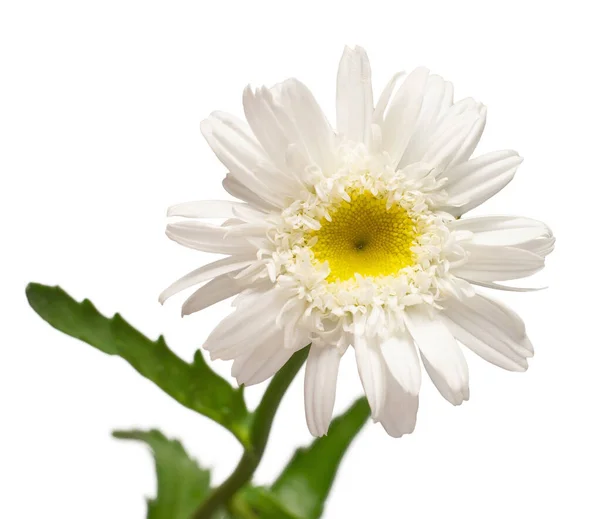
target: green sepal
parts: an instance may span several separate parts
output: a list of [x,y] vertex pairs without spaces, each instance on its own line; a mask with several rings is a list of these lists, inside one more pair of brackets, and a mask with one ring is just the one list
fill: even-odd
[[341,460],[353,440],[367,421],[370,415],[370,409],[366,399],[360,398],[347,411],[333,420],[330,426],[327,436],[315,439],[310,446],[298,449],[286,467],[271,488],[273,495],[281,502],[285,503],[290,512],[302,519],[318,519],[322,515],[325,502],[330,491]]
[[234,388],[208,366],[200,351],[196,352],[192,363],[187,363],[170,350],[162,336],[155,341],[149,339],[134,328],[117,313],[110,320],[102,315],[88,299],[78,303],[61,288],[32,283],[27,286],[26,293],[31,307],[54,328],[83,341],[107,354],[120,356],[132,365],[141,375],[150,380],[181,404],[217,422],[232,432],[246,448],[249,444],[249,426],[250,416],[243,397],[243,390]]
[[168,439],[158,430],[143,431],[139,430],[113,432],[113,436],[119,439],[140,441],[146,443],[150,448],[154,457],[156,470],[157,486],[156,498],[147,500],[148,506],[147,519],[190,519],[193,513],[206,497],[210,487],[210,474],[208,470],[202,469],[194,459],[190,458],[180,442],[176,440]]

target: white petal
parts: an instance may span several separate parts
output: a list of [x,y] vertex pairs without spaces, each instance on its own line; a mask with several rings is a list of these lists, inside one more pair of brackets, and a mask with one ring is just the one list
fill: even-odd
[[289,300],[282,309],[277,320],[277,325],[284,330],[283,339],[284,348],[294,348],[297,341],[302,337],[301,341],[305,346],[309,341],[306,340],[306,334],[303,328],[298,326],[298,322],[303,315],[306,309],[307,303],[297,298]]
[[441,176],[448,179],[445,189],[448,194],[447,206],[446,210],[455,216],[459,216],[476,207],[494,195],[506,186],[513,178],[522,159],[517,153],[511,150],[505,150],[488,153],[446,170]]
[[278,353],[289,354],[288,359],[292,353],[286,352],[283,347],[281,340],[281,332],[273,327],[263,333],[260,341],[251,341],[248,346],[245,352],[236,356],[232,365],[231,374],[237,380],[238,384],[247,384],[248,380],[253,379],[256,374],[271,358],[275,357]]
[[441,117],[444,112],[449,107],[444,104],[447,100],[447,84],[440,75],[430,75],[427,81],[425,93],[417,127],[420,136],[427,135],[428,131]]
[[246,249],[247,255],[251,254],[254,248],[250,246],[249,238],[264,238],[265,225],[249,225],[239,221],[226,221],[221,227],[195,220],[185,220],[179,222],[167,224],[166,235],[172,240],[187,247],[207,252],[212,252],[224,254],[235,254],[241,250]]
[[355,333],[354,338],[354,345],[358,370],[359,374],[366,396],[371,408],[371,412],[373,420],[378,421],[385,403],[385,365],[377,344],[373,341],[368,341],[366,337],[359,333]]
[[[229,140],[229,144],[237,146],[237,150],[231,150],[232,156],[238,160],[245,170],[244,178],[239,179],[244,180],[247,174],[258,179],[257,186],[261,188],[265,185],[275,191],[282,189],[284,180],[282,176],[256,138],[247,122],[225,112],[214,111],[208,119],[213,122],[213,131],[219,130],[216,137],[220,139]],[[277,185],[273,185],[274,181]]]
[[[482,128],[485,120],[485,108],[480,104],[474,103],[472,107],[462,113],[456,114],[451,117],[447,116],[432,136],[431,141],[420,160],[436,166],[441,170],[445,170],[455,159],[459,155],[464,155],[466,150],[473,144],[475,129]],[[480,134],[478,132],[477,137],[477,144]]]
[[265,211],[270,211],[277,208],[277,206],[268,202],[259,195],[249,189],[229,173],[228,172],[222,182],[223,188],[234,197],[238,199],[246,202],[253,207]]
[[326,434],[331,420],[335,401],[336,389],[339,366],[341,355],[337,348],[330,346],[320,346],[312,345],[308,356],[305,374],[304,389],[305,409],[307,424],[312,435],[318,437]]
[[239,384],[243,384],[249,386],[261,383],[275,375],[288,361],[297,350],[295,349],[285,349],[280,342],[277,349],[272,353],[268,359],[263,359],[258,369],[253,376],[247,378],[241,376],[237,379]]
[[264,281],[252,285],[252,287],[240,293],[232,302],[232,307],[240,309],[253,307],[265,298],[263,297],[269,293],[274,287],[272,283],[268,281]]
[[470,279],[466,279],[464,280],[470,283],[470,284],[492,289],[504,291],[521,292],[529,292],[543,290],[548,287],[515,287],[507,285],[490,282],[485,282],[477,281]]
[[290,79],[269,90],[264,87],[253,92],[249,87],[244,93],[244,107],[247,119],[254,133],[276,163],[282,168],[287,164],[286,155],[290,146],[296,146],[296,153],[306,153],[310,159],[324,171],[330,171],[334,165],[333,148],[333,132],[323,113],[310,92],[302,83],[294,79]]
[[463,354],[455,339],[437,315],[430,316],[427,310],[412,307],[407,312],[406,325],[420,350],[425,368],[433,382],[444,398],[455,405],[459,405],[468,398],[468,385],[469,381],[467,364]]
[[205,342],[204,348],[208,351],[214,352],[221,351],[244,341],[248,341],[250,337],[261,332],[266,328],[271,329],[276,329],[275,321],[278,313],[285,302],[285,292],[276,287],[265,292],[258,292],[251,300],[253,304],[237,305],[236,310],[222,320],[213,330]]
[[[249,86],[244,90],[243,100],[245,113],[249,123],[255,135],[274,163],[283,172],[287,172],[287,154],[290,147],[294,147],[295,154],[308,155],[293,115],[290,110],[283,106],[280,94],[282,83],[272,89],[262,87],[254,90]],[[309,159],[305,159],[301,162],[306,163]]]
[[400,79],[405,76],[405,72],[398,72],[391,78],[383,90],[375,107],[372,119],[374,124],[381,126],[389,106],[389,104],[397,84]]
[[222,275],[213,279],[194,292],[182,305],[182,316],[189,315],[193,313],[198,312],[216,303],[238,294],[242,290],[244,289],[244,285],[228,275]]
[[454,101],[454,88],[451,82],[445,80],[444,90],[442,98],[440,105],[440,110],[438,111],[436,120],[433,122],[440,123],[447,114],[450,109],[453,105]]
[[232,272],[238,271],[252,263],[255,259],[251,257],[247,257],[231,256],[203,266],[191,272],[179,279],[162,292],[159,297],[159,302],[162,304],[170,297],[190,287],[218,276]]
[[409,434],[413,432],[415,427],[419,402],[419,397],[409,393],[396,381],[389,371],[386,375],[386,392],[385,405],[380,420],[382,425],[388,434],[393,437],[398,438],[405,434]]
[[281,369],[294,353],[306,345],[309,340],[298,341],[294,348],[285,349],[283,343],[283,333],[279,330],[271,336],[263,338],[263,343],[246,356],[236,359],[232,368],[232,375],[235,371],[235,375],[238,383],[248,386],[260,383],[271,377]]
[[513,314],[506,311],[483,296],[478,295],[459,301],[451,298],[443,302],[445,322],[454,337],[477,354],[489,362],[510,371],[525,371],[527,367],[527,360],[532,354],[527,348],[529,346],[521,320]]
[[[402,168],[408,165],[420,162],[427,149],[431,144],[431,136],[436,127],[439,120],[448,108],[451,101],[452,88],[450,84],[437,75],[430,75],[427,81],[426,89],[419,117],[412,137],[399,165]],[[447,97],[450,93],[450,99]]]
[[[432,136],[434,138],[446,132],[450,128],[456,125],[456,123],[460,116],[471,111],[475,110],[479,111],[482,105],[472,98],[464,98],[456,102],[450,104],[445,111],[440,112],[436,122],[434,133]],[[444,94],[444,102],[448,102],[445,100],[448,93],[447,90]],[[450,88],[449,96],[453,96],[453,89]]]
[[333,152],[334,146],[334,133],[324,114],[308,88],[302,83],[295,79],[290,79],[282,84],[281,96],[283,104],[293,113],[295,121],[304,144],[314,162],[320,167],[322,171],[329,172],[333,170],[335,161]]
[[487,109],[484,105],[479,105],[479,114],[463,141],[462,145],[457,149],[448,165],[450,167],[460,164],[468,160],[476,149],[485,128],[487,115]]
[[207,227],[206,232],[199,234],[195,226],[191,227],[188,225],[183,226],[179,223],[175,224],[168,224],[165,231],[168,238],[186,247],[200,250],[204,250],[204,244],[208,248],[210,253],[216,247],[212,246],[212,241],[217,245],[222,246],[225,251],[230,244],[224,244],[223,241],[226,230],[223,228]]
[[534,253],[515,247],[497,246],[477,245],[470,243],[466,243],[462,246],[469,253],[467,262],[460,266],[452,268],[452,274],[464,279],[482,282],[492,282],[519,279],[533,275],[544,267],[544,258]]
[[168,208],[166,217],[204,218],[231,218],[235,216],[234,212],[234,208],[247,206],[247,204],[236,202],[213,200],[207,201],[194,201],[186,202],[174,205]]
[[386,339],[381,345],[381,352],[388,368],[391,374],[404,390],[413,395],[418,395],[420,389],[421,379],[421,368],[417,352],[411,336],[407,333]]
[[487,319],[503,330],[513,341],[510,345],[513,349],[524,356],[530,357],[533,353],[533,348],[527,336],[524,322],[513,310],[502,303],[496,300],[478,293],[476,299],[470,298],[464,300],[462,304],[471,305],[481,313],[485,315]]
[[231,239],[225,240],[226,229],[219,229],[219,232],[198,232],[197,228],[184,227],[183,223],[171,224],[167,225],[166,235],[172,240],[187,248],[218,254],[229,254],[250,255],[256,251],[256,247],[251,244],[239,236]]
[[353,49],[346,47],[339,65],[337,80],[337,131],[350,140],[357,142],[369,143],[373,110],[373,95],[371,81],[371,69],[366,52],[360,46]]
[[200,126],[202,133],[215,154],[237,180],[249,189],[270,203],[282,208],[283,198],[282,193],[276,189],[280,186],[274,182],[268,182],[277,174],[273,166],[268,167],[268,160],[255,138],[246,127],[245,123],[236,119],[232,116],[224,117],[222,113],[216,112],[202,122]]
[[553,250],[555,239],[549,227],[542,222],[529,218],[510,216],[491,216],[487,217],[465,218],[451,222],[449,226],[452,230],[464,230],[474,233],[471,242],[478,245],[511,246],[530,251],[544,257]]
[[424,356],[421,351],[421,358],[426,371],[433,383],[440,393],[446,400],[454,405],[461,405],[463,402],[468,400],[470,396],[468,384],[464,385],[460,390],[456,390],[451,387],[441,371],[435,369],[429,361]]
[[394,96],[382,124],[382,145],[384,150],[388,152],[393,161],[399,162],[412,136],[420,112],[429,71],[425,68],[417,68],[407,77]]
[[246,222],[253,223],[264,223],[267,215],[264,211],[255,208],[248,204],[239,204],[232,207],[233,216],[236,218]]
[[236,237],[264,237],[270,225],[264,219],[248,223],[237,220],[230,220],[222,225],[226,228],[225,238]]
[[[420,161],[424,161],[426,154],[430,161],[432,156],[445,156],[442,152],[449,142],[455,146],[444,152],[448,154],[459,146],[461,142],[456,142],[456,135],[458,131],[462,131],[462,139],[466,136],[470,124],[475,121],[479,113],[480,105],[470,98],[463,99],[452,105],[453,88],[449,82],[445,82],[443,90],[439,80],[430,77],[427,82],[425,96],[417,125],[406,153],[401,162],[401,166]],[[429,124],[423,127],[428,117],[432,117]],[[439,99],[440,106],[438,111],[435,106]]]
[[271,332],[276,329],[273,321],[269,319],[260,320],[255,318],[246,324],[243,330],[238,330],[238,333],[228,335],[218,339],[210,334],[204,345],[204,349],[210,352],[211,359],[232,360],[248,355],[253,351],[263,345]]

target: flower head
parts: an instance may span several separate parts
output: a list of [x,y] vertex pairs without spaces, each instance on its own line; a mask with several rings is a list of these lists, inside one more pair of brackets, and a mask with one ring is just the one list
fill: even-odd
[[[337,77],[337,130],[333,129],[306,86],[293,78],[271,88],[246,89],[242,98],[247,122],[217,111],[201,123],[202,134],[228,171],[222,185],[238,201],[205,201],[184,203],[170,208],[168,216],[179,219],[167,226],[167,236],[184,246],[227,256],[186,275],[161,294],[161,301],[182,290],[203,283],[183,304],[184,316],[233,296],[234,311],[215,328],[204,345],[212,358],[233,360],[232,374],[240,384],[257,384],[272,376],[298,350],[311,343],[305,378],[306,418],[313,435],[325,435],[332,415],[339,361],[350,346],[355,350],[358,371],[375,421],[380,421],[390,435],[399,436],[414,430],[421,379],[421,363],[441,394],[455,406],[469,398],[468,368],[458,341],[491,363],[512,371],[524,371],[533,351],[520,318],[505,306],[476,291],[473,285],[510,290],[499,282],[526,277],[540,270],[555,241],[545,224],[527,218],[504,216],[461,218],[466,212],[486,201],[509,183],[522,159],[511,149],[489,153],[470,159],[485,126],[486,108],[470,98],[454,102],[452,84],[422,68],[392,77],[374,106],[369,62],[363,48],[344,49]],[[222,218],[222,225],[206,224],[205,218]]]

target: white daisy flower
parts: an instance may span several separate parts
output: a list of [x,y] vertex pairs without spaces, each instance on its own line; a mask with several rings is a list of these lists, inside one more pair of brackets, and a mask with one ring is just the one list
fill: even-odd
[[[213,359],[233,360],[232,374],[240,384],[257,384],[274,375],[295,352],[311,343],[305,374],[305,404],[308,427],[314,436],[326,434],[332,416],[340,358],[353,346],[360,376],[375,421],[380,421],[389,434],[398,437],[414,430],[421,382],[421,363],[443,397],[456,406],[469,398],[469,373],[459,342],[493,364],[512,371],[525,371],[533,351],[521,319],[504,305],[476,291],[473,285],[510,290],[499,282],[526,277],[540,270],[555,241],[549,227],[533,219],[508,216],[460,218],[508,185],[522,159],[514,150],[502,150],[470,158],[484,130],[486,107],[469,98],[454,102],[452,84],[422,68],[392,77],[374,106],[369,61],[363,48],[345,49],[337,76],[337,130],[333,129],[308,88],[294,78],[270,88],[246,88],[242,99],[247,122],[217,111],[200,124],[203,135],[228,172],[222,186],[239,201],[190,201],[170,208],[167,216],[178,219],[166,226],[169,238],[191,249],[227,255],[186,275],[163,292],[161,302],[187,288],[204,283],[182,304],[184,316],[233,296],[234,311],[214,329],[204,346]],[[206,223],[206,219],[224,219],[220,225]]]

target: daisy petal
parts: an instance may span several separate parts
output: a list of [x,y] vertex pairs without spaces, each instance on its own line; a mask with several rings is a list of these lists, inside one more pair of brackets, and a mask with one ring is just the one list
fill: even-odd
[[288,148],[294,147],[296,153],[304,154],[324,171],[330,171],[334,165],[333,150],[333,131],[317,103],[307,87],[297,80],[289,79],[271,89],[261,88],[254,92],[248,87],[244,93],[244,107],[247,119],[255,134],[275,162],[283,168],[287,161]]
[[530,344],[526,337],[522,321],[513,314],[506,311],[502,308],[483,296],[477,295],[460,301],[451,298],[444,302],[444,309],[445,323],[455,338],[484,359],[491,363],[510,371],[525,371],[528,365],[527,358],[533,354],[529,350]]
[[402,386],[398,383],[389,371],[386,375],[386,392],[385,403],[380,420],[383,427],[390,436],[397,438],[413,432],[415,427],[419,402],[419,397],[405,391]]
[[373,110],[373,97],[371,81],[371,71],[369,62],[366,52],[358,45],[355,49],[345,48],[339,65],[337,81],[337,131],[350,140],[357,142],[369,143]]
[[[468,298],[461,302],[470,307],[473,312],[477,312],[491,323],[503,330],[503,334],[508,335],[512,340],[510,347],[524,356],[529,357],[533,355],[533,348],[526,334],[525,324],[516,312],[502,303],[496,300],[478,293],[474,298]],[[490,325],[486,325],[490,330],[494,328]]]
[[200,311],[237,294],[244,289],[244,285],[227,275],[222,275],[213,279],[195,291],[182,305],[182,316],[189,315]]
[[263,365],[269,362],[269,360],[279,352],[285,352],[281,344],[278,340],[281,334],[271,328],[271,333],[264,333],[260,341],[251,341],[247,344],[244,352],[240,354],[235,355],[231,370],[231,376],[235,378],[239,385],[246,384],[260,370]]
[[[291,111],[282,105],[280,93],[282,86],[281,84],[271,89],[264,87],[254,90],[249,86],[245,89],[243,97],[244,108],[247,119],[258,140],[273,162],[283,171],[287,171],[287,154],[289,149],[293,147],[296,155],[304,156],[308,153],[303,144],[302,139]],[[306,157],[300,162],[305,163],[310,162]]]
[[444,210],[455,216],[459,216],[478,206],[503,189],[513,178],[522,159],[517,153],[511,150],[505,150],[488,153],[458,165],[443,172],[440,176],[448,178],[445,189],[449,197]]
[[249,290],[250,294],[246,295],[247,300],[253,304],[239,304],[234,311],[222,320],[213,330],[205,342],[204,347],[207,351],[220,351],[229,347],[247,340],[254,333],[258,333],[265,329],[276,329],[275,321],[281,306],[285,303],[284,297],[276,287],[266,291],[256,290]]
[[425,91],[425,86],[430,72],[425,68],[417,68],[407,77],[394,96],[382,124],[382,148],[387,151],[394,162],[399,162],[412,136],[421,108]]
[[444,80],[439,75],[432,75],[428,78],[422,106],[416,126],[410,142],[400,162],[399,167],[403,168],[411,164],[418,163],[423,157],[427,148],[430,144],[431,134],[435,129],[440,119],[449,107],[452,99],[452,85]]
[[[246,324],[244,329],[218,339],[211,333],[204,344],[204,349],[208,351],[212,359],[231,360],[247,355],[265,343],[270,333],[273,333],[274,325],[271,320],[258,321],[256,318]],[[243,313],[238,310],[235,314]],[[220,325],[224,322],[223,320]]]
[[383,90],[375,107],[372,119],[373,123],[381,126],[389,106],[389,104],[397,84],[402,77],[406,75],[405,72],[398,72],[391,78]]
[[499,246],[477,245],[470,243],[466,243],[463,248],[469,253],[467,263],[452,269],[452,273],[460,278],[482,282],[492,282],[518,279],[530,276],[544,268],[544,258],[532,252],[515,247]]
[[491,282],[485,282],[477,281],[470,279],[464,279],[470,284],[502,291],[517,292],[530,292],[544,290],[548,287],[515,287],[497,283]]
[[549,254],[554,249],[555,238],[547,225],[539,221],[529,218],[510,216],[491,216],[487,217],[465,218],[451,222],[449,226],[452,230],[465,230],[474,234],[470,242],[479,245],[502,246],[508,246],[530,251],[543,257]]
[[426,372],[439,392],[447,401],[456,406],[461,404],[469,399],[470,396],[468,383],[458,390],[454,389],[449,385],[448,381],[442,373],[442,372],[434,368],[432,364],[426,359],[421,351],[421,358]]
[[369,342],[365,336],[357,333],[354,337],[354,345],[359,375],[368,401],[370,405],[372,417],[374,421],[378,421],[381,412],[385,403],[385,366],[380,351],[373,342]]
[[249,189],[239,181],[229,172],[222,181],[223,188],[232,196],[247,203],[253,207],[265,211],[270,211],[278,207],[268,202],[259,195]]
[[159,302],[162,304],[170,297],[190,287],[224,274],[236,272],[249,265],[254,261],[251,257],[247,257],[231,256],[203,266],[191,272],[179,279],[162,292],[159,297]]
[[485,128],[487,113],[487,109],[484,105],[479,105],[479,114],[463,141],[462,145],[457,149],[448,165],[448,167],[463,163],[469,159],[475,150],[480,140]]
[[260,177],[266,180],[273,178],[276,174],[273,167],[265,169],[269,162],[256,140],[245,123],[231,116],[226,116],[220,112],[216,112],[202,122],[200,127],[203,135],[215,154],[237,180],[255,193],[260,193],[260,196],[272,204],[281,207],[283,202],[281,193],[274,191],[280,184],[271,182],[265,183]]
[[425,368],[433,382],[444,398],[455,405],[459,405],[468,398],[468,384],[469,380],[467,364],[463,354],[451,333],[439,318],[430,316],[427,311],[412,307],[407,313],[406,325],[420,350]]
[[475,129],[480,128],[485,120],[485,107],[469,99],[465,106],[472,106],[461,113],[453,113],[460,105],[454,105],[446,117],[440,124],[431,138],[431,142],[428,144],[421,160],[436,167],[443,172],[458,156],[465,153],[465,149],[469,147],[472,142]]
[[390,372],[396,381],[404,390],[412,395],[418,395],[421,382],[421,369],[417,352],[413,342],[412,338],[408,333],[391,337],[381,344],[381,353]]
[[226,227],[218,227],[193,221],[185,221],[166,225],[166,234],[169,238],[178,243],[189,248],[211,253],[250,255],[256,251],[256,247],[252,245],[244,236],[226,236],[231,229]]
[[237,207],[247,207],[247,204],[236,202],[213,200],[208,201],[193,201],[177,204],[169,207],[167,211],[167,217],[203,218],[233,218],[235,215],[233,210]]
[[305,372],[304,390],[306,419],[310,431],[313,436],[318,437],[325,435],[331,421],[335,399],[338,373],[341,354],[337,348],[330,346],[319,346],[311,345]]
[[281,97],[283,105],[292,113],[304,145],[313,161],[325,172],[330,172],[334,169],[335,160],[333,152],[334,146],[334,133],[324,114],[310,91],[304,84],[295,79],[289,79],[282,84]]
[[248,386],[260,383],[271,377],[281,369],[294,353],[306,345],[308,341],[298,342],[294,348],[287,349],[283,347],[283,333],[279,330],[269,337],[264,339],[262,344],[245,356],[236,358],[232,367],[232,373],[236,378],[238,383]]

